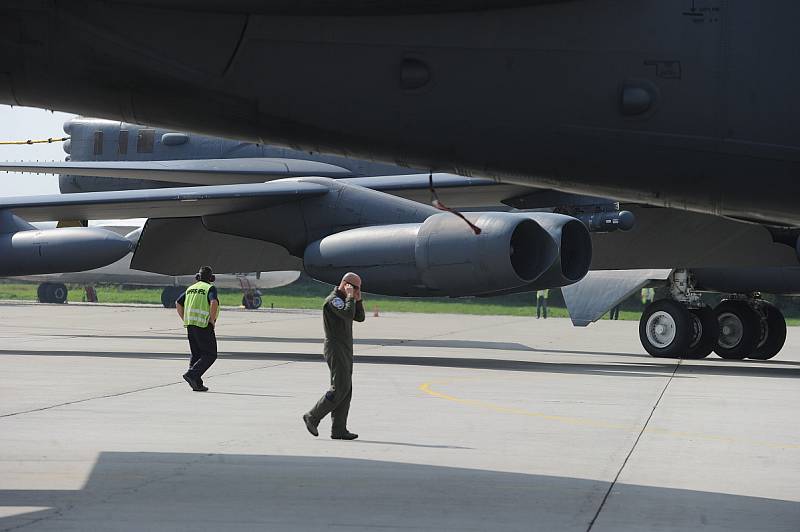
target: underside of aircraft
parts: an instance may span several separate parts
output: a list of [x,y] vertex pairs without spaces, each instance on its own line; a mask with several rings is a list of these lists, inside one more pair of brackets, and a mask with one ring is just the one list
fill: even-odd
[[245,139],[545,188],[786,226],[800,225],[796,201],[800,187],[800,109],[795,104],[800,70],[791,67],[798,45],[796,26],[800,5],[793,1],[709,0],[666,2],[659,0],[446,1],[420,2],[203,0],[30,2],[13,0],[0,6],[0,101]]

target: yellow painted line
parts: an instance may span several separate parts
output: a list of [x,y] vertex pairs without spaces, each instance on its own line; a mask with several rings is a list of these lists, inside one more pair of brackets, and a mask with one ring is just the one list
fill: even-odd
[[[456,381],[473,380],[478,379],[450,379],[448,380],[426,382],[419,385],[418,389],[427,395],[459,404],[491,411],[503,414],[518,415],[546,420],[576,426],[581,426],[617,430],[636,433],[641,429],[637,426],[612,423],[594,419],[554,415],[531,411],[519,408],[508,407],[487,402],[461,398],[432,389],[436,385],[447,385]],[[755,440],[671,430],[654,427],[648,427],[645,432],[683,439],[724,442],[731,443],[744,443],[783,449],[800,449],[800,444],[759,440]]]

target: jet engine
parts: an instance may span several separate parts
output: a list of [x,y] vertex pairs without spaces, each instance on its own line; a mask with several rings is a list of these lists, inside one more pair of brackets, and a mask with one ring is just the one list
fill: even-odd
[[124,237],[108,230],[98,228],[78,227],[39,230],[23,230],[0,235],[0,276],[31,275],[89,270],[110,264],[120,259],[132,250],[133,243]]
[[473,296],[525,291],[535,289],[544,275],[549,287],[561,286],[575,282],[587,273],[591,256],[591,242],[585,225],[571,217],[546,213],[534,215],[510,213],[466,213],[467,218],[482,230],[478,236],[461,220],[451,214],[442,213],[431,216],[422,223],[398,224],[358,228],[330,235],[309,245],[304,252],[304,267],[312,277],[336,285],[344,273],[352,270],[361,275],[367,292],[404,296]]

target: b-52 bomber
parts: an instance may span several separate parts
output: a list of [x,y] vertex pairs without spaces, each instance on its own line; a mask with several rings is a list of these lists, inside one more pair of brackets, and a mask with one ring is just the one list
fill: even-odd
[[[286,244],[299,226],[285,225],[278,230],[258,228],[262,216],[285,217],[291,223],[295,212],[284,206],[271,211],[236,215],[239,230],[248,231],[248,238],[236,239],[216,231],[215,218],[151,219],[144,234],[150,243],[138,248],[134,259],[141,269],[171,274],[192,272],[196,263],[223,260],[230,267],[252,264],[302,268],[301,257],[308,271],[320,278],[337,263],[344,269],[366,267],[373,291],[406,295],[490,295],[545,286],[564,286],[573,283],[564,258],[581,259],[581,269],[589,261],[595,277],[634,275],[635,285],[628,282],[594,289],[588,300],[596,305],[594,320],[612,304],[615,297],[622,298],[652,278],[639,271],[615,273],[602,271],[617,268],[672,267],[656,279],[669,285],[670,298],[656,302],[642,317],[642,343],[653,356],[707,356],[713,349],[726,358],[770,358],[781,349],[786,326],[778,310],[752,294],[758,291],[793,292],[800,289],[800,271],[795,250],[779,230],[714,217],[629,204],[623,206],[637,214],[634,231],[611,231],[625,225],[626,211],[611,200],[566,194],[438,173],[433,177],[448,204],[497,212],[472,212],[466,216],[521,216],[539,220],[579,220],[591,233],[593,251],[584,243],[575,247],[573,237],[586,234],[574,223],[560,239],[561,277],[540,277],[534,284],[467,291],[434,280],[422,290],[419,280],[432,279],[425,262],[431,248],[420,250],[421,226],[367,222],[367,227],[327,235],[318,245],[287,253]],[[428,174],[397,175],[409,169],[337,157],[94,119],[75,119],[64,125],[72,140],[65,147],[73,160],[63,163],[7,163],[2,169],[52,173],[59,172],[62,192],[138,189],[143,202],[153,186],[170,187],[226,183],[253,183],[280,176],[280,172],[315,170],[339,179],[338,184],[358,184],[416,200],[429,200]],[[451,256],[453,271],[471,267],[473,279],[490,274],[475,259],[484,253],[496,258],[509,251],[501,246],[481,250],[470,256]],[[453,215],[436,215],[460,235],[452,250],[482,241]],[[701,302],[700,289],[737,294],[715,313]],[[203,254],[214,247],[193,244],[219,241],[227,246],[223,258]],[[264,235],[282,239],[262,257],[251,252],[262,250]],[[420,221],[436,212],[423,205],[416,204]],[[588,279],[565,291],[568,296],[595,281]],[[441,238],[439,227],[434,227],[426,238]],[[371,195],[390,206],[397,199]],[[514,207],[537,207],[539,211],[518,211]],[[345,208],[348,217],[363,206]],[[573,318],[579,321],[577,306],[572,304]],[[329,262],[321,259],[323,246]],[[429,289],[438,282],[439,292]],[[184,189],[194,194],[198,187]]]

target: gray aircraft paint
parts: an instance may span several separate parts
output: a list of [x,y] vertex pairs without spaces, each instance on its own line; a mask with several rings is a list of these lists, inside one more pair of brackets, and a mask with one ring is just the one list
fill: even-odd
[[[7,198],[0,201],[0,209],[33,220],[57,218],[76,219],[107,217],[110,212],[152,217],[144,227],[130,267],[172,275],[189,273],[199,263],[213,263],[219,271],[276,270],[296,269],[299,260],[310,261],[307,270],[316,273],[334,270],[319,266],[341,254],[327,252],[326,238],[344,236],[357,229],[364,234],[380,233],[409,224],[417,225],[419,235],[407,242],[407,255],[414,254],[414,263],[393,260],[400,255],[384,254],[364,245],[348,252],[352,264],[373,264],[361,274],[373,292],[395,295],[464,296],[525,291],[542,286],[560,286],[577,281],[587,272],[591,258],[591,246],[587,228],[572,217],[549,213],[478,213],[470,215],[483,227],[480,235],[476,235],[460,220],[426,205],[330,178],[290,178],[267,183],[86,193],[25,198]],[[217,248],[190,227],[188,217],[199,218],[203,231],[232,236],[235,244],[224,242]],[[390,272],[402,270],[416,276],[418,282],[406,285],[397,282]],[[255,269],[250,263],[230,263],[243,256],[259,256],[262,260]],[[577,251],[575,257],[566,262],[561,250]],[[229,257],[220,257],[222,251],[238,245],[238,249]],[[261,253],[254,253],[247,240],[269,245],[251,246]],[[185,234],[175,233],[176,224],[187,230]],[[527,233],[537,233],[538,238],[526,238]],[[160,218],[179,218],[174,223]],[[317,275],[329,282],[328,275]]]
[[503,2],[446,1],[397,6],[384,2],[253,2],[187,1],[100,3],[78,0],[59,4],[5,3],[0,11],[0,102],[43,107],[329,152],[661,206],[788,224],[800,223],[796,202],[800,155],[800,110],[794,104],[800,83],[800,70],[792,68],[799,38],[795,27],[800,8],[796,1],[709,0],[665,2],[661,0],[598,0]]
[[[163,176],[174,181],[227,183],[253,181],[274,178],[274,159],[264,159],[261,155],[291,156],[280,160],[298,166],[310,161],[340,169],[345,173],[381,171],[386,168],[344,158],[329,158],[311,153],[276,151],[265,151],[260,147],[244,143],[102,120],[81,118],[69,121],[65,127],[76,139],[68,148],[75,160],[65,163],[18,163],[2,164],[2,168],[49,172],[64,171],[81,172],[91,177],[72,176],[62,180],[62,184],[77,184],[83,189],[142,188],[154,185],[154,181],[137,179],[143,175]],[[794,244],[796,232],[782,233],[778,239],[765,228],[758,225],[735,222],[721,217],[682,212],[674,209],[650,209],[635,205],[622,205],[636,213],[638,223],[634,231],[593,235],[593,269],[681,267],[712,267],[797,266]],[[452,206],[488,209],[508,209],[503,203],[524,208],[550,208],[567,205],[589,206],[613,200],[565,194],[559,192],[498,184],[488,179],[470,178],[448,174],[434,174],[434,181],[441,197]],[[424,202],[430,199],[427,174],[400,175],[342,178],[342,182],[364,186]],[[152,154],[139,153],[133,140],[144,129],[152,132]],[[264,267],[277,268],[276,264],[287,264],[285,254],[273,250],[266,265],[253,264],[254,268]],[[245,251],[226,247],[228,254],[215,259],[228,261],[235,257],[247,264],[252,264]],[[111,160],[134,156],[141,159],[145,154],[161,160],[156,162]],[[126,149],[120,150],[121,131],[128,131]],[[243,159],[225,160],[220,156],[252,155]],[[162,141],[172,135],[181,139],[180,144]],[[270,217],[267,221],[252,220],[255,225],[275,224]],[[171,157],[191,157],[195,159],[166,161]],[[215,158],[210,161],[196,159],[205,155]],[[109,174],[117,176],[108,179],[93,177]],[[109,161],[84,161],[103,157]],[[130,208],[119,208],[121,214]],[[395,166],[394,171],[406,170]],[[204,227],[197,230],[208,233]],[[244,268],[231,266],[240,271]]]
[[116,261],[129,253],[133,247],[132,241],[112,231],[95,227],[72,227],[57,229],[38,229],[6,210],[0,209],[0,276],[8,276],[80,271],[100,267]]

